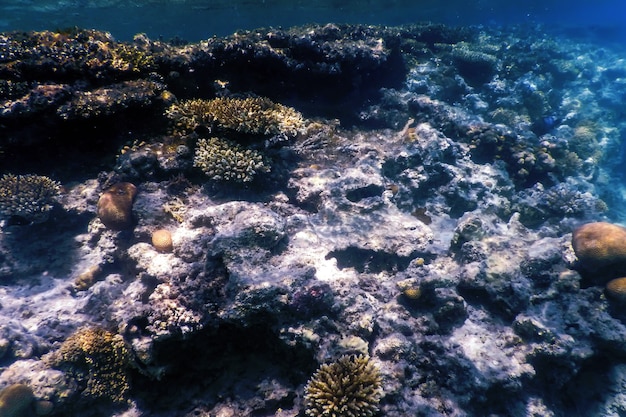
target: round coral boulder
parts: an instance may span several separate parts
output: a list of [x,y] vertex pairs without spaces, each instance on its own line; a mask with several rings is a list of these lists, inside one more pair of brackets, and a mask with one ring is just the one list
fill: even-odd
[[589,271],[599,269],[609,268],[626,269],[626,228],[613,224],[605,222],[597,222],[584,225],[574,230],[572,238],[572,246],[582,268]]
[[114,185],[105,190],[99,199],[97,206],[97,215],[105,226],[110,229],[118,231],[132,228],[134,223],[132,213],[132,208],[137,192],[136,186],[130,183],[122,182]]
[[172,252],[173,248],[173,245],[171,233],[165,229],[160,229],[153,232],[152,237],[152,243],[155,248],[160,252],[166,253],[167,252]]
[[626,277],[621,277],[612,280],[608,282],[605,289],[607,297],[619,303],[626,303]]

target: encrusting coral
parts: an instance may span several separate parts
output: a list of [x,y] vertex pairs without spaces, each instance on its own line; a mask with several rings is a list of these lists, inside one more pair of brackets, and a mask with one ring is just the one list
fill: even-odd
[[210,100],[198,99],[187,100],[172,104],[165,113],[183,133],[188,133],[202,125],[211,131],[215,129],[223,131],[231,131],[243,134],[275,136],[285,139],[295,136],[303,129],[304,123],[302,115],[294,109],[274,102],[266,98],[251,97],[242,99],[238,98],[218,98]]
[[131,355],[129,349],[121,336],[97,327],[80,329],[69,337],[61,346],[58,351],[52,353],[48,359],[53,366],[65,371],[68,375],[75,380],[82,390],[82,396],[87,398],[108,400],[116,403],[120,403],[126,400],[130,388],[128,372],[131,360]]
[[373,416],[378,410],[378,404],[382,395],[382,381],[379,370],[370,360],[369,356],[359,355],[344,355],[334,362],[322,365],[311,378],[305,388],[305,414],[309,417],[366,417]]
[[118,231],[131,228],[133,224],[132,207],[137,193],[137,189],[132,183],[122,182],[114,185],[105,190],[98,200],[97,207],[97,215],[105,226],[109,229]]
[[32,223],[40,223],[47,220],[54,201],[54,197],[59,193],[60,184],[47,177],[32,174],[22,175],[5,174],[0,179],[0,216],[18,217]]
[[201,169],[211,180],[218,181],[230,181],[239,183],[243,183],[252,181],[257,173],[269,172],[270,168],[265,164],[263,156],[257,151],[245,148],[231,141],[217,138],[211,138],[209,139],[200,139],[197,144],[194,159],[194,166]]

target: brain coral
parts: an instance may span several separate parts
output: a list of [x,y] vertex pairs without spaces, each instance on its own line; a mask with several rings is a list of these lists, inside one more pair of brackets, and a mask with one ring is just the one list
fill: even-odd
[[48,217],[55,197],[59,191],[59,184],[48,177],[30,174],[26,175],[21,175],[5,174],[0,179],[0,216],[6,216],[10,217],[15,216],[24,219],[29,222],[36,223],[44,222]]
[[131,228],[133,224],[132,208],[137,192],[137,188],[131,183],[122,182],[114,185],[105,190],[98,200],[97,207],[97,215],[105,226],[112,230],[122,230]]
[[586,224],[574,230],[572,237],[572,246],[583,269],[591,271],[592,269],[611,267],[626,267],[626,228],[617,225],[604,222],[595,222]]
[[172,252],[173,248],[173,245],[171,233],[165,229],[160,229],[152,232],[152,243],[155,248],[160,252]]
[[305,388],[305,414],[309,417],[366,417],[373,416],[378,410],[378,404],[382,394],[382,380],[378,369],[370,361],[369,357],[362,355],[345,355],[332,363],[322,365],[311,378]]

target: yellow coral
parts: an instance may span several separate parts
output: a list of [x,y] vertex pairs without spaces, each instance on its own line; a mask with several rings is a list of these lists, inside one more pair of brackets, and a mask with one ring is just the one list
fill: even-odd
[[371,362],[369,357],[364,355],[344,355],[334,362],[322,365],[311,378],[305,388],[305,414],[309,417],[366,417],[373,416],[378,410],[378,404],[382,395],[382,380],[378,368]]
[[152,232],[152,243],[157,251],[165,253],[173,251],[173,245],[171,233],[165,229],[160,229]]
[[131,228],[133,224],[132,207],[137,194],[137,188],[132,183],[122,182],[114,185],[105,190],[98,200],[97,207],[97,215],[105,226],[110,229],[118,231]]
[[96,327],[80,329],[66,340],[57,352],[50,357],[52,365],[65,370],[83,388],[82,395],[94,399],[106,399],[118,403],[125,401],[130,388],[128,371],[131,358],[129,349],[121,336]]

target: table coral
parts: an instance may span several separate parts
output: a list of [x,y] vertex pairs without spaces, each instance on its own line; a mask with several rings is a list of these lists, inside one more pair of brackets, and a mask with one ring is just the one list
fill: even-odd
[[188,100],[173,104],[166,112],[167,117],[173,121],[176,127],[185,132],[190,132],[202,125],[210,130],[216,129],[224,131],[232,131],[243,134],[274,136],[286,139],[297,135],[304,128],[304,122],[301,114],[294,109],[274,102],[266,98],[251,97],[242,99],[238,98],[217,98],[212,100],[196,99]]

